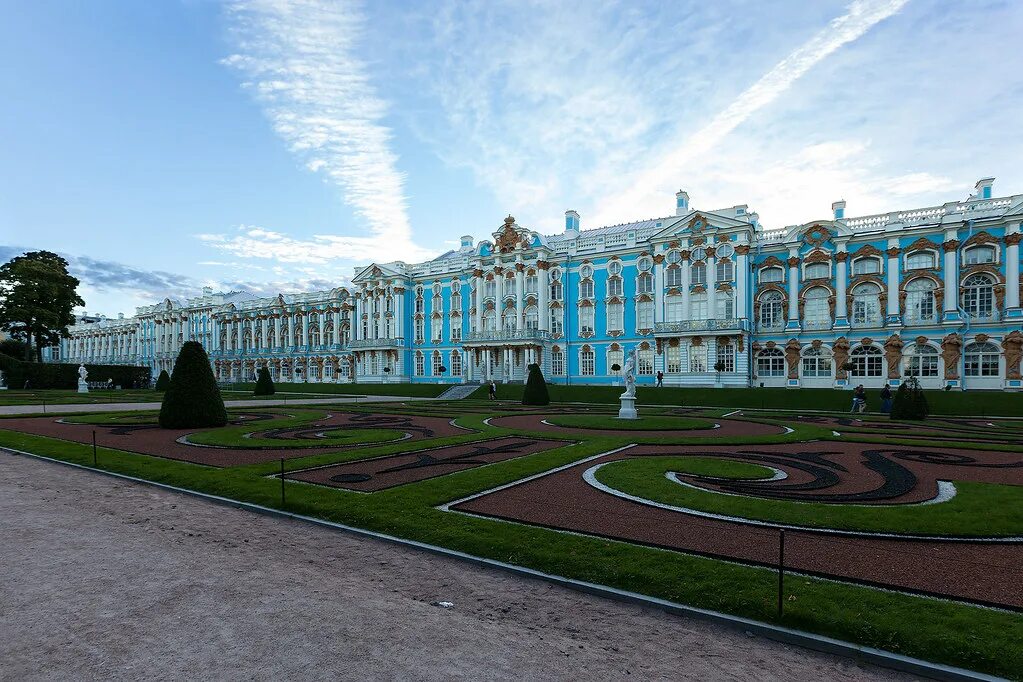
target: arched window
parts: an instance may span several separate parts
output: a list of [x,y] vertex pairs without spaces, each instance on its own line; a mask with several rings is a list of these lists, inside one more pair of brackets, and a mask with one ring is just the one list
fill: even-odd
[[453,343],[457,343],[461,342],[462,336],[462,318],[460,314],[456,313],[452,313],[449,317],[450,336]]
[[595,358],[594,351],[588,346],[584,346],[580,353],[580,374],[584,376],[593,376],[595,373]]
[[988,276],[983,274],[970,275],[964,282],[962,289],[962,307],[970,317],[981,318],[991,318],[994,313],[994,287],[992,279]]
[[705,345],[689,345],[689,371],[692,373],[702,373],[707,371],[706,362],[707,353]]
[[589,334],[594,334],[594,306],[583,306],[579,308],[579,325],[580,333]]
[[996,261],[996,255],[995,248],[991,246],[975,246],[965,250],[963,258],[966,265],[993,263]]
[[563,334],[564,331],[562,309],[560,308],[550,308],[550,329],[551,333],[559,336]]
[[450,364],[450,368],[452,376],[462,376],[462,357],[460,351],[455,350],[451,352]]
[[494,298],[496,295],[496,280],[491,279],[484,282],[484,298]]
[[563,290],[562,285],[560,281],[552,281],[550,285],[550,296],[551,300],[560,301],[563,297]]
[[696,285],[701,284],[706,284],[706,264],[702,262],[697,262],[692,265],[691,270],[691,276],[692,284]]
[[690,319],[697,320],[703,320],[708,319],[708,308],[707,293],[698,293],[692,295],[690,300],[691,312]]
[[935,267],[935,256],[933,252],[927,251],[918,251],[908,255],[906,261],[906,268],[909,270],[922,269],[926,269]]
[[761,377],[782,377],[786,375],[786,365],[784,355],[781,349],[778,348],[762,349],[757,356],[757,375]]
[[779,267],[768,267],[760,270],[759,277],[759,282],[764,283],[779,282],[783,281],[783,269]]
[[592,280],[583,280],[580,284],[580,299],[592,299],[594,295],[594,285]]
[[715,300],[717,309],[715,315],[717,319],[732,319],[734,316],[734,293],[730,291],[718,291]]
[[905,319],[907,323],[920,322],[933,322],[935,318],[935,298],[934,294],[935,282],[927,278],[918,278],[906,283],[906,300]]
[[646,347],[640,347],[637,352],[637,375],[652,375],[654,366],[654,349],[648,346]]
[[681,260],[681,253],[677,250],[670,250],[666,256],[666,261],[671,265],[678,264]]
[[676,374],[682,372],[682,362],[681,345],[669,345],[666,349],[666,372]]
[[425,343],[425,324],[423,319],[416,319],[414,325],[415,343],[420,344]]
[[309,341],[311,346],[316,347],[321,346],[321,338],[320,331],[318,326],[311,326],[309,330]]
[[488,332],[492,332],[496,331],[496,311],[492,309],[484,311],[482,320],[483,322],[483,331]]
[[516,329],[516,310],[512,307],[506,307],[502,314],[502,329],[506,331],[511,331]]
[[640,301],[636,303],[637,329],[648,330],[653,328],[654,308],[654,303],[651,301]]
[[[417,351],[415,357],[415,372],[416,376],[425,376],[425,359],[423,354],[421,351]],[[373,357],[377,356],[374,352]]]
[[720,243],[716,248],[716,254],[718,258],[730,258],[734,253],[734,247],[729,243]]
[[853,289],[853,303],[851,323],[855,326],[878,326],[881,321],[880,297],[880,288],[870,282],[859,285]]
[[882,364],[883,356],[882,352],[879,348],[872,346],[861,346],[854,349],[850,355],[850,360],[852,364],[851,375],[857,377],[882,377]]
[[441,353],[438,351],[434,351],[432,358],[432,363],[431,374],[434,376],[439,376],[443,374],[442,368],[444,367]]
[[734,264],[730,261],[718,261],[716,265],[716,282],[731,281],[734,277]]
[[853,260],[853,275],[872,274],[876,274],[880,272],[880,261],[878,258],[870,257],[864,257]]
[[[609,374],[619,374],[624,364],[624,352],[620,347],[610,349],[607,354],[607,365]],[[617,364],[617,369],[614,368]]]
[[620,303],[611,303],[606,305],[607,325],[607,331],[611,332],[624,330],[624,306]]
[[642,273],[638,279],[638,293],[652,293],[654,288],[654,277],[649,273]]
[[931,346],[924,344],[913,344],[905,347],[903,357],[903,374],[907,377],[937,377],[939,370],[939,355],[938,350]]
[[832,354],[830,350],[823,346],[816,348],[810,346],[803,351],[802,356],[802,376],[808,378],[830,378],[832,375]]
[[785,323],[783,305],[783,295],[779,291],[770,290],[761,295],[759,299],[760,321],[760,328],[767,330],[774,329],[779,329],[783,327]]
[[677,265],[672,265],[667,268],[666,275],[666,282],[668,287],[677,287],[682,285],[682,269]]
[[555,376],[563,376],[565,373],[564,352],[558,347],[554,347],[551,352],[551,373]]
[[538,279],[535,271],[529,271],[525,278],[525,293],[536,293],[538,290]]
[[527,329],[534,330],[538,329],[538,322],[539,318],[538,309],[535,305],[527,306],[524,311],[524,316],[525,326]]
[[965,366],[965,373],[967,377],[999,377],[999,362],[1000,354],[998,346],[990,342],[968,344],[964,350]]
[[[717,343],[715,371],[730,372],[735,372],[735,345],[730,342],[728,343]],[[721,370],[717,370],[718,366],[723,366]]]
[[815,279],[827,279],[830,275],[830,265],[826,263],[811,263],[813,264],[806,265],[804,271],[804,278],[808,280]]
[[830,308],[828,301],[830,294],[829,290],[822,287],[815,287],[808,290],[804,296],[804,321],[808,326],[816,328],[822,328],[830,326],[832,321]]
[[608,263],[606,267],[607,271],[610,276],[617,276],[621,274],[622,270],[622,266],[621,261],[613,260]]
[[668,295],[666,298],[666,321],[671,322],[683,321],[683,296],[677,295]]

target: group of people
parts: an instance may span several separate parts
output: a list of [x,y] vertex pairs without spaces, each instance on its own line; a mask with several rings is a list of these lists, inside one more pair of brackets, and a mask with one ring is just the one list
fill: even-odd
[[[854,388],[851,412],[856,413],[864,412],[867,405],[867,396],[864,386],[861,384]],[[880,393],[881,403],[881,413],[890,413],[893,399],[891,388],[886,384],[882,389]]]

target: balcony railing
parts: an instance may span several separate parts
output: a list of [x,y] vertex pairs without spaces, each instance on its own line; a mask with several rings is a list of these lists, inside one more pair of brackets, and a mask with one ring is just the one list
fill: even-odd
[[514,330],[487,330],[471,332],[463,338],[463,343],[475,343],[495,341],[545,341],[551,339],[551,334],[548,330],[532,329],[518,329]]
[[387,349],[404,347],[404,338],[378,338],[376,339],[366,339],[350,340],[347,346],[351,349]]
[[723,318],[719,319],[693,320],[655,323],[654,333],[676,333],[699,332],[728,331],[747,331],[748,323],[747,318]]

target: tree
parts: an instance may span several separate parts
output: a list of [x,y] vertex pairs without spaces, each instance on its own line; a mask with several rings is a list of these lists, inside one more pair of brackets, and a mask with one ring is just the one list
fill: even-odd
[[0,341],[0,353],[8,356],[12,358],[22,359],[30,355],[31,351],[31,346],[23,341],[11,338]]
[[160,391],[166,391],[170,384],[170,376],[166,370],[162,370],[155,384],[155,390]]
[[41,361],[42,347],[56,345],[63,338],[69,338],[67,327],[75,322],[73,308],[84,306],[84,300],[76,293],[80,281],[68,273],[68,262],[57,254],[46,251],[36,251],[17,256],[0,267],[0,325],[14,337],[27,343],[24,359]]
[[929,413],[929,406],[924,393],[918,380],[914,378],[910,378],[901,384],[895,394],[890,415],[891,419],[925,420]]
[[527,405],[548,405],[550,401],[547,386],[539,365],[534,363],[528,366],[528,375],[527,380],[523,394],[522,404]]
[[258,370],[258,377],[254,391],[254,395],[275,395],[275,387],[270,374],[267,368],[264,366]]
[[227,422],[227,412],[206,353],[201,344],[194,341],[188,341],[183,344],[172,372],[169,386],[164,396],[159,417],[159,423],[162,428],[187,428],[224,426]]

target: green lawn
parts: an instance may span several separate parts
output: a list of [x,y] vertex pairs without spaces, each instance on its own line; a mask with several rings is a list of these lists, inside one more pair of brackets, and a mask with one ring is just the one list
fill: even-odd
[[[338,395],[398,396],[415,397],[438,397],[452,385],[399,383],[375,384],[338,384],[316,383],[276,383],[275,387],[277,394],[286,393],[300,393]],[[230,385],[231,389],[251,393],[254,389],[255,383],[238,383]]]
[[17,390],[9,389],[0,392],[0,405],[27,405],[60,404],[99,404],[123,402],[162,402],[163,393],[148,389],[114,390],[92,390],[88,393],[81,394],[74,390],[51,389],[29,390]]
[[646,416],[636,420],[624,419],[618,419],[616,415],[610,414],[601,415],[579,414],[556,414],[546,417],[545,421],[558,426],[587,429],[606,429],[610,428],[627,431],[634,430],[664,430],[668,431],[710,429],[714,427],[714,421],[687,417],[663,416]]
[[[641,386],[637,388],[637,404],[642,405],[671,405],[793,410],[822,410],[848,413],[851,403],[851,391],[831,389],[741,388],[684,388],[668,387],[660,388]],[[1018,417],[1023,415],[1023,392],[981,391],[940,391],[925,391],[932,414],[964,416],[1001,416]],[[556,403],[573,402],[617,405],[623,389],[615,386],[563,385],[547,384],[551,400]],[[505,384],[497,387],[498,400],[521,401],[523,385]],[[868,410],[878,410],[881,404],[876,391],[868,391]],[[477,390],[471,397],[479,399],[486,397],[486,386]]]
[[[582,580],[814,632],[907,655],[1023,679],[1023,615],[823,579],[791,575],[785,582],[785,615],[779,619],[775,612],[777,576],[773,570],[537,527],[439,511],[438,505],[577,461],[632,441],[626,433],[622,438],[586,437],[564,447],[369,494],[287,482],[287,510]],[[251,503],[280,508],[280,483],[269,476],[279,471],[280,461],[220,469],[100,447],[97,458],[100,468]],[[505,435],[509,431],[485,425],[486,414],[461,414],[457,424],[474,429],[472,433],[427,441],[383,444],[286,460],[287,471]],[[79,464],[92,465],[91,446],[0,430],[0,444]],[[700,474],[762,476],[760,467],[720,462],[691,464]],[[236,435],[240,429],[261,430],[281,418],[218,430]],[[821,429],[793,424],[801,438],[817,437]],[[311,410],[301,418],[307,422],[322,411]]]

